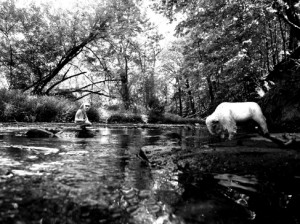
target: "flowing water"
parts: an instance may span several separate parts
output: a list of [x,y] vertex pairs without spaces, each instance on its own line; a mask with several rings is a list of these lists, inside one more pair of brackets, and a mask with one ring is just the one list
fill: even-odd
[[[157,128],[127,127],[119,127],[99,127],[93,131],[97,134],[91,138],[78,138],[75,131],[66,131],[57,138],[29,138],[25,136],[26,129],[2,131],[0,135],[1,144],[0,149],[0,222],[17,224],[36,223],[158,223],[255,223],[256,213],[249,205],[249,198],[253,196],[259,187],[259,180],[254,175],[242,176],[222,173],[209,175],[205,174],[196,175],[198,180],[192,180],[180,170],[174,163],[170,162],[165,166],[153,166],[146,163],[137,157],[141,148],[149,146],[153,147],[158,146],[178,150],[187,150],[203,146],[207,141],[208,136],[199,129],[188,129],[180,127]],[[283,209],[291,199],[291,193],[278,196]]]

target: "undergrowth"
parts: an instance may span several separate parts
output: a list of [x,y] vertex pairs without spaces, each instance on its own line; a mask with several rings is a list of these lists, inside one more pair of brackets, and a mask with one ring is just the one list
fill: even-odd
[[[21,122],[73,122],[75,114],[81,103],[72,101],[68,99],[62,97],[52,96],[39,96],[27,94],[18,90],[14,90],[0,89],[0,122],[15,122],[13,121]],[[87,114],[91,122],[97,122],[101,119],[97,110],[97,109],[92,107]]]

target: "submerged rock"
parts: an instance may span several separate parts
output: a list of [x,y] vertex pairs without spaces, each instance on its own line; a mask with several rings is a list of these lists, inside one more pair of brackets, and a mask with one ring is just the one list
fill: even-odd
[[45,130],[46,129],[31,129],[26,132],[26,136],[30,138],[43,138],[56,137],[56,136],[53,132]]
[[76,134],[75,136],[79,138],[91,138],[95,136],[97,134],[93,131],[85,128],[80,130],[76,133]]
[[181,149],[181,147],[172,145],[166,146],[148,145],[149,146],[144,146],[141,148],[136,156],[143,161],[149,164],[156,164],[169,159],[172,154]]

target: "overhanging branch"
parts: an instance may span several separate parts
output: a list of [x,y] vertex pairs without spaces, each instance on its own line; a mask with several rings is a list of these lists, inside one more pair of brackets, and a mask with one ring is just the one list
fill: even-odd
[[81,75],[87,73],[85,72],[81,72],[76,74],[75,74],[68,77],[65,77],[66,73],[65,74],[62,79],[58,81],[51,86],[46,90],[46,94],[49,94],[52,89],[56,86],[65,81],[71,78]]
[[119,79],[112,79],[108,80],[103,80],[95,82],[92,82],[92,83],[85,86],[81,87],[81,89],[87,88],[93,85],[95,85],[101,83],[109,82],[116,81],[122,81]]
[[74,92],[87,93],[77,98],[77,100],[81,99],[91,94],[95,94],[97,95],[113,98],[117,98],[114,96],[108,95],[104,93],[99,90],[99,91],[83,90],[77,90],[79,91],[74,90],[70,92]]

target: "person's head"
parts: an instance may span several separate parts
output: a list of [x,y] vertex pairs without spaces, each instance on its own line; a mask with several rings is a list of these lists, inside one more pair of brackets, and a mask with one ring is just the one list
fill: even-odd
[[80,109],[83,109],[84,111],[88,111],[90,108],[91,107],[89,103],[82,103],[82,106],[81,104]]

